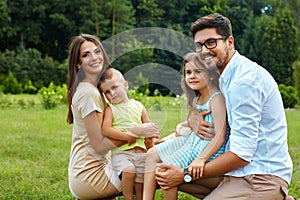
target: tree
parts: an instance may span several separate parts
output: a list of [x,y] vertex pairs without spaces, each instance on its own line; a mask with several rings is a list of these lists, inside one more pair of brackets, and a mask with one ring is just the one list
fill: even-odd
[[292,74],[292,63],[296,61],[298,57],[298,35],[296,27],[290,11],[286,8],[281,11],[277,9],[274,19],[270,23],[266,25],[266,30],[262,38],[262,44],[263,42],[262,51],[263,59],[262,63],[265,68],[274,76],[275,80],[279,83],[283,83],[286,85],[293,85]]
[[297,93],[297,96],[300,103],[300,60],[299,60],[294,63],[293,64],[293,77],[295,82],[294,86],[295,84],[295,89]]

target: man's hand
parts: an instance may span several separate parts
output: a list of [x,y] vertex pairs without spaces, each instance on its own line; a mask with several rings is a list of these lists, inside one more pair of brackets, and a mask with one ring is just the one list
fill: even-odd
[[204,116],[211,113],[211,111],[203,111],[199,113],[200,112],[195,111],[191,111],[190,115],[189,116],[189,123],[195,133],[201,138],[205,140],[211,140],[215,135],[215,133],[213,129],[215,124],[204,121]]
[[155,176],[158,183],[163,190],[165,190],[175,187],[184,182],[183,180],[184,174],[183,169],[175,165],[171,164],[162,164],[156,168]]

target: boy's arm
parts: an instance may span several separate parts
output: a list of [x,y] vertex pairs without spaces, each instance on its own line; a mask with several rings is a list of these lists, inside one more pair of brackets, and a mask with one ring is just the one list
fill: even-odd
[[[158,141],[158,137],[151,137],[149,138],[145,138],[144,141],[145,145],[147,149],[147,150],[154,146],[154,143],[155,145]],[[150,119],[147,113],[147,111],[145,107],[144,106],[142,113],[141,119],[142,123],[149,123],[150,121]]]
[[217,95],[212,99],[211,104],[211,109],[214,120],[215,134],[214,138],[212,139],[210,143],[200,154],[192,163],[189,168],[189,173],[192,174],[195,179],[196,179],[200,178],[203,174],[203,170],[205,162],[220,149],[226,138],[226,113],[225,100],[223,96],[224,95]]
[[141,119],[142,123],[149,123],[150,121],[150,119],[148,115],[147,111],[145,107],[143,107]]
[[112,111],[110,106],[107,106],[104,111],[104,114],[102,126],[103,134],[108,137],[113,139],[120,140],[128,142],[128,141],[133,139],[138,137],[134,135],[129,132],[123,132],[117,129],[112,127],[113,119],[114,119]]

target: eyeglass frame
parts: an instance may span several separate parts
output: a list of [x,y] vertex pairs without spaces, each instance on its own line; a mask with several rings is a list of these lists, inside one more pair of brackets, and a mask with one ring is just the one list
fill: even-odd
[[[217,46],[217,40],[226,40],[226,38],[227,37],[223,36],[219,38],[210,38],[204,41],[204,43],[199,42],[195,42],[194,45],[197,53],[198,52],[202,52],[203,48],[204,45],[207,49],[208,49],[210,50],[216,48]],[[215,42],[215,46],[211,47],[207,47],[206,43],[209,41],[212,40]],[[201,49],[198,48],[197,45],[200,45],[201,47]]]

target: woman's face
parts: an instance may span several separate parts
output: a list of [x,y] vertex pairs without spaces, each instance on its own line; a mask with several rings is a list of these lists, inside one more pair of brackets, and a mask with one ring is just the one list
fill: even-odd
[[95,44],[94,43],[89,41],[86,41],[81,45],[80,50],[80,60],[81,64],[78,64],[77,67],[82,70],[83,70],[86,76],[94,76],[92,75],[98,76],[101,71],[103,67],[103,61],[104,63],[103,57],[103,53],[100,48],[100,47]]

